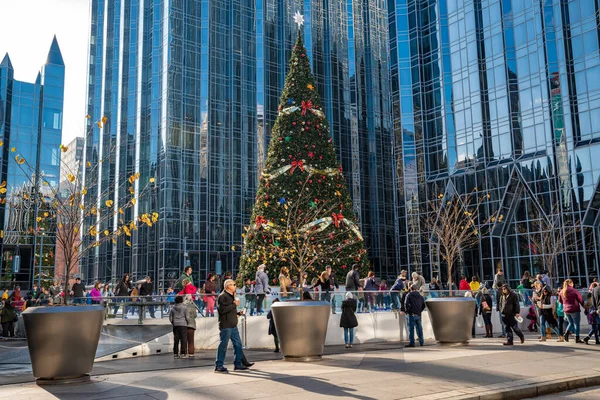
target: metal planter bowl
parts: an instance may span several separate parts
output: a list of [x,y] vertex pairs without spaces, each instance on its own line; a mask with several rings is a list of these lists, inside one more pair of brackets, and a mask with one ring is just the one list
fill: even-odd
[[430,298],[426,300],[426,304],[435,338],[441,344],[466,344],[471,337],[472,327],[476,305],[475,299],[467,297],[460,297],[454,298],[451,297],[447,298]]
[[104,318],[104,308],[100,306],[59,306],[55,307],[35,307],[26,309],[22,314],[27,336],[27,342],[32,363],[33,374],[37,379],[38,384],[78,382],[88,379],[93,365]]
[[321,359],[324,349],[330,312],[331,307],[329,303],[320,301],[289,301],[287,302],[277,302],[272,305],[272,311],[282,353],[287,361],[312,361]]

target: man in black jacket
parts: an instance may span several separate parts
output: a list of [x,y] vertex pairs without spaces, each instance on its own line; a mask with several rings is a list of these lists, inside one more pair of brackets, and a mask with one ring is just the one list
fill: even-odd
[[326,268],[327,273],[329,276],[329,287],[331,294],[331,300],[332,314],[336,314],[335,290],[335,289],[339,289],[339,285],[335,275],[333,271],[332,272],[332,267],[328,265]]
[[85,295],[85,287],[86,286],[81,283],[81,279],[82,278],[78,277],[76,279],[76,283],[72,286],[70,294],[74,297],[73,302],[73,304],[83,304],[85,303],[84,299]]
[[503,345],[513,345],[513,330],[521,340],[521,343],[524,343],[524,336],[519,327],[516,318],[520,317],[520,304],[517,295],[511,291],[510,287],[507,283],[502,286],[502,294],[499,300],[499,308],[502,316],[502,320],[506,328],[507,340]]
[[358,264],[354,264],[351,271],[349,271],[346,277],[346,283],[345,285],[346,291],[356,291],[360,289],[360,279],[359,266]]
[[[154,290],[152,282],[151,284],[151,279],[149,276],[145,276],[145,281],[141,286],[139,293],[140,297],[142,297],[142,300],[147,302],[151,302],[153,301],[152,297]],[[149,311],[152,318],[155,318],[155,310],[154,306],[150,305],[149,307]]]
[[237,320],[238,316],[237,307],[240,303],[240,300],[235,298],[235,292],[236,286],[233,280],[229,279],[224,282],[224,290],[219,296],[217,300],[217,304],[220,341],[217,352],[217,356],[215,366],[215,373],[226,373],[229,371],[224,366],[224,362],[229,341],[231,339],[234,351],[234,370],[247,370],[248,368],[242,364],[242,343],[237,326],[238,322]]
[[421,319],[421,315],[425,308],[425,302],[422,296],[417,289],[417,286],[411,284],[409,293],[406,295],[405,302],[405,312],[408,317],[409,343],[404,347],[415,347],[414,329],[416,328],[420,346],[424,346],[424,340]]

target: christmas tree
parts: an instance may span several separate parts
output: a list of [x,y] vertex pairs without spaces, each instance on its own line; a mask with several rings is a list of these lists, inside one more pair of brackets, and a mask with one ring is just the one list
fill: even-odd
[[310,68],[300,32],[290,60],[290,68],[281,97],[278,116],[274,124],[264,169],[261,175],[251,222],[244,234],[244,245],[240,268],[241,276],[245,278],[253,278],[258,265],[265,264],[272,283],[276,284],[281,268],[288,267],[291,277],[300,277],[302,272],[308,272],[309,278],[317,275],[329,265],[341,281],[353,264],[359,264],[363,273],[368,266],[368,259],[341,167],[337,159],[329,128]]

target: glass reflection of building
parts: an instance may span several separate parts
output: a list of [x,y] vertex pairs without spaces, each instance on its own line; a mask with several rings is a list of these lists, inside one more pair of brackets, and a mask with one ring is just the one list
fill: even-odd
[[[2,261],[0,272],[0,288],[12,288],[17,285],[25,289],[45,278],[50,280],[54,266],[55,239],[53,223],[46,221],[36,221],[40,211],[50,200],[49,194],[58,188],[60,175],[60,149],[62,130],[65,66],[58,43],[54,37],[46,60],[34,83],[24,82],[14,79],[14,69],[7,53],[0,63],[0,140],[3,144],[0,148],[0,181],[6,182],[6,203],[0,205],[0,224],[3,233],[0,238]],[[27,160],[25,164],[19,165],[14,157],[18,154]]]
[[544,0],[531,2],[519,0],[397,0],[388,3],[390,22],[390,64],[397,192],[396,212],[399,220],[399,267],[422,270],[427,279],[437,274],[446,282],[446,273],[435,251],[426,244],[415,225],[421,223],[428,201],[442,193],[479,191],[491,195],[484,214],[498,211],[504,217],[494,223],[490,234],[482,238],[476,249],[466,249],[459,271],[491,281],[495,267],[502,266],[514,288],[526,269],[534,273],[545,269],[539,251],[528,244],[524,231],[537,234],[535,221],[549,216],[558,207],[564,227],[581,220],[583,228],[567,241],[578,244],[558,257],[557,278],[572,277],[579,285],[586,285],[599,274],[600,234],[600,163],[593,162],[600,159],[600,68],[598,2],[585,0],[564,1]]
[[[103,162],[99,174],[87,177],[92,197],[118,185],[138,170],[142,183],[155,176],[160,186],[156,193],[141,201],[124,215],[127,220],[151,209],[160,212],[160,222],[153,230],[139,229],[126,247],[125,239],[102,245],[81,264],[86,281],[115,279],[130,271],[136,279],[149,274],[163,288],[176,278],[188,262],[202,280],[210,270],[218,272],[237,269],[244,225],[249,223],[259,173],[269,141],[290,56],[297,32],[292,16],[297,11],[305,13],[305,41],[328,116],[372,260],[381,270],[395,266],[393,172],[382,167],[392,163],[391,130],[389,124],[387,37],[387,14],[380,2],[314,2],[259,0],[216,1],[182,0],[165,5],[152,2],[112,0],[93,0],[89,65],[88,107],[89,127],[102,116],[109,118],[101,130],[95,127],[86,138],[85,158],[92,163],[114,153],[110,162]],[[119,189],[109,195],[117,208],[132,195]],[[99,228],[113,230],[112,222]]]

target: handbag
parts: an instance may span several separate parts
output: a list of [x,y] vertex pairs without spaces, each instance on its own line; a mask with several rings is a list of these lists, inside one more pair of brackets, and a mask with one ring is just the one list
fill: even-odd
[[484,301],[480,304],[482,304],[483,311],[487,311],[486,312],[491,310],[490,306],[488,305],[487,301]]

